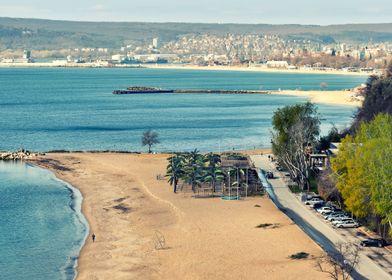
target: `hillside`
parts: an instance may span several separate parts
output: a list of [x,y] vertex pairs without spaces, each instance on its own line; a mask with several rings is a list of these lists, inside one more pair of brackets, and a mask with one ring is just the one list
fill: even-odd
[[230,33],[237,34],[251,33],[256,34],[276,34],[286,38],[299,39],[306,39],[323,43],[337,42],[358,43],[392,41],[392,23],[380,24],[358,24],[322,26],[314,25],[280,25],[258,24],[213,24],[191,23],[154,23],[132,22],[85,22],[36,19],[4,18],[0,19],[0,49],[32,48],[39,49],[56,49],[78,47],[101,47],[116,48],[128,43],[145,41],[157,36],[164,42],[176,39],[179,35],[190,34],[201,34],[205,33],[219,35]]

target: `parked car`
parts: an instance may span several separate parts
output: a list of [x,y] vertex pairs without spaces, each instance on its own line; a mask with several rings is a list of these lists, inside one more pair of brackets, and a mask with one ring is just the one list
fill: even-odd
[[329,214],[325,216],[325,218],[329,216],[334,216],[342,214],[345,214],[345,212],[344,212],[340,209],[335,208],[332,213],[329,213]]
[[273,179],[274,177],[274,176],[273,172],[268,171],[267,173],[266,171],[266,178],[269,179]]
[[333,222],[334,221],[337,219],[348,218],[350,218],[347,214],[343,213],[339,213],[335,215],[330,215],[326,217],[326,220]]
[[343,213],[342,210],[331,207],[333,208],[333,210],[329,212],[324,212],[322,215],[325,217],[323,218],[328,218],[326,217],[333,215],[331,216],[337,215]]
[[311,198],[310,200],[306,200],[305,203],[307,205],[314,205],[316,203],[325,202],[319,198]]
[[312,207],[312,208],[316,210],[320,208],[325,206],[326,205],[324,201],[316,203],[310,206]]
[[339,221],[345,219],[352,219],[351,217],[344,213],[336,216],[331,217],[328,219],[330,222]]
[[328,206],[325,206],[321,207],[315,210],[321,214],[325,213],[326,212],[333,212],[334,209],[332,207]]
[[346,217],[343,217],[339,218],[334,219],[334,221],[332,221],[333,226],[334,225],[338,225],[336,224],[341,223],[345,221],[349,221],[353,219],[352,218]]
[[355,221],[351,219],[347,220],[344,220],[339,223],[338,222],[335,226],[338,228],[355,228],[359,226],[359,225],[360,224]]
[[378,239],[371,238],[363,240],[360,243],[361,246],[366,247],[383,247],[387,245],[387,242],[383,239]]
[[333,213],[333,210],[324,210],[319,213],[323,216],[328,214]]

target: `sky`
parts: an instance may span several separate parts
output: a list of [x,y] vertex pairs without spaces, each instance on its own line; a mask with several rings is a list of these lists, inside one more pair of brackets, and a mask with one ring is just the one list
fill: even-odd
[[99,1],[89,0],[69,0],[65,1],[53,0],[0,0],[0,17],[38,18],[85,21],[132,21],[155,22],[192,22],[215,23],[257,23],[280,24],[312,24],[323,25],[353,23],[392,23],[392,0],[195,0],[191,1],[187,0],[103,0]]

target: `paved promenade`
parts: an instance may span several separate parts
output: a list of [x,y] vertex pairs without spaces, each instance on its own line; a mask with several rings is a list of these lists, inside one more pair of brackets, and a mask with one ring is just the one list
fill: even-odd
[[[316,242],[327,252],[336,252],[335,244],[342,243],[348,243],[359,244],[358,233],[356,229],[336,229],[322,219],[316,212],[312,210],[299,200],[298,197],[289,190],[283,178],[275,168],[274,164],[270,162],[267,155],[256,155],[250,157],[258,169],[273,171],[278,178],[269,180],[271,188],[267,190],[271,198],[279,208],[297,224]],[[392,265],[391,261],[392,257],[389,251],[385,249],[373,248],[363,248],[360,253],[360,262],[355,273],[352,275],[354,279],[372,279],[376,280],[387,279],[392,279]]]

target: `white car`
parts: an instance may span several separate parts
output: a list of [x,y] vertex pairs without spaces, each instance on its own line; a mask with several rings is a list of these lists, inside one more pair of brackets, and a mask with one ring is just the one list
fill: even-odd
[[355,228],[359,226],[359,224],[355,221],[351,219],[347,220],[345,220],[341,222],[336,224],[335,226],[338,228]]
[[313,205],[317,203],[323,202],[324,201],[318,198],[313,198],[311,199],[306,201],[305,204],[308,205]]
[[346,217],[342,217],[340,218],[335,219],[337,220],[332,221],[332,224],[335,226],[338,224],[343,222],[352,220],[352,218]]
[[323,207],[322,207],[316,210],[318,212],[321,214],[323,214],[327,212],[332,212],[333,210],[331,207],[325,206]]

